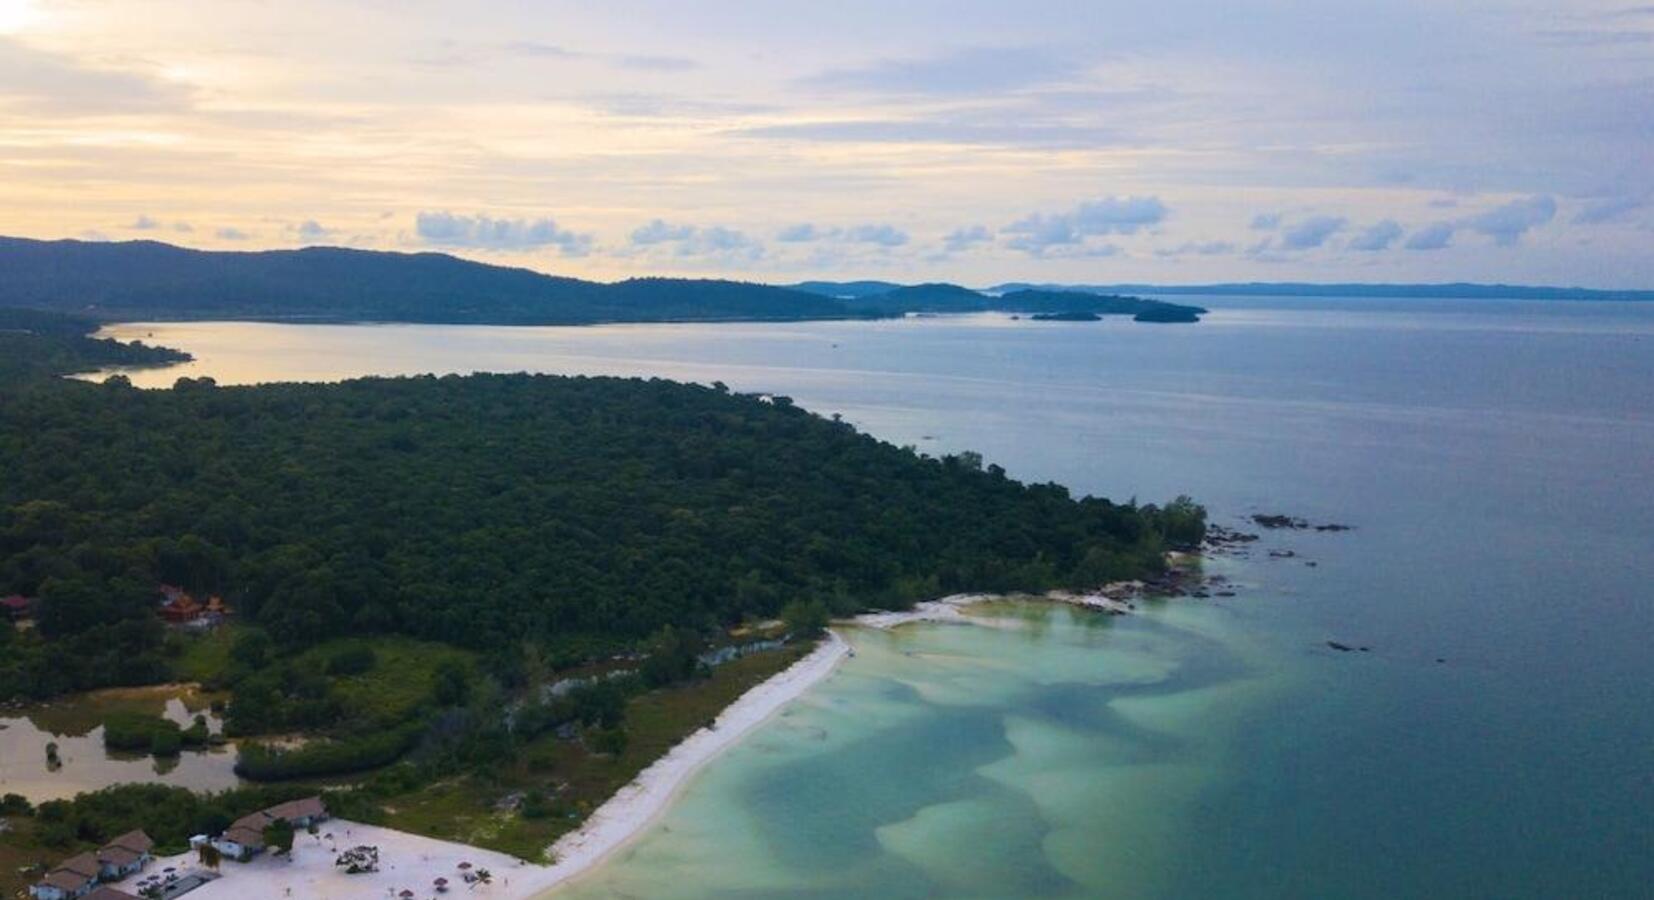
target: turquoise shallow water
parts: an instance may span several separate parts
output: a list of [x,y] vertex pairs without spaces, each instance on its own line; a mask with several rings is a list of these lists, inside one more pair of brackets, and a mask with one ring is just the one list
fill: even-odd
[[972,611],[983,625],[913,624],[890,631],[847,629],[857,653],[831,680],[717,763],[645,839],[567,896],[885,896],[1080,897],[1159,890],[1168,884],[1173,843],[1165,840],[1222,773],[1224,741],[1244,711],[1283,689],[1290,675],[1255,664],[1260,651],[1224,613],[1166,604],[1134,617],[1115,617],[1048,604],[997,604]]
[[[117,333],[192,350],[200,359],[183,371],[140,374],[137,383],[162,387],[183,373],[225,382],[484,370],[661,376],[792,395],[801,405],[930,454],[974,448],[1016,476],[1117,498],[1196,495],[1227,525],[1250,512],[1282,512],[1357,525],[1349,534],[1270,533],[1252,559],[1224,563],[1240,586],[1237,598],[1177,603],[1099,626],[1062,610],[1020,629],[923,628],[877,637],[836,677],[698,777],[660,827],[579,891],[659,897],[749,896],[1484,897],[1644,897],[1654,876],[1654,563],[1654,304],[1212,299],[1209,320],[1191,327],[1016,322],[992,316],[883,322],[543,329],[219,324],[122,326]],[[1327,639],[1372,646],[1370,654],[1336,654]]]

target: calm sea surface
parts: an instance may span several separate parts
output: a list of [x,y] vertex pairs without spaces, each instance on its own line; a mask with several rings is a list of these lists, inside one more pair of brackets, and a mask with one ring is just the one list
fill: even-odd
[[[838,674],[705,771],[645,839],[570,893],[577,896],[1224,897],[1649,897],[1654,872],[1654,304],[1210,299],[1214,314],[1198,326],[1029,322],[994,316],[861,323],[563,328],[170,324],[116,326],[111,333],[190,350],[196,363],[132,376],[142,386],[207,374],[224,383],[481,370],[660,376],[791,395],[803,406],[933,454],[972,448],[1024,480],[1056,480],[1080,492],[1158,501],[1189,492],[1226,525],[1251,512],[1281,512],[1358,526],[1344,534],[1269,533],[1250,557],[1213,564],[1239,584],[1236,598],[1171,602],[1123,619],[1012,605],[983,610],[984,627],[927,626],[851,636],[860,651]],[[1327,640],[1371,646],[1371,653],[1335,653]]]

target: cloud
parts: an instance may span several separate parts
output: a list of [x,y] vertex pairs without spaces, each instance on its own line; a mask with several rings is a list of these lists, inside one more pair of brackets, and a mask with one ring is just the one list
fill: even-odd
[[647,248],[670,247],[672,254],[678,257],[704,257],[726,262],[755,261],[764,257],[767,251],[763,244],[740,231],[720,226],[703,227],[684,224],[674,224],[657,219],[632,231],[631,242],[634,246]]
[[1088,236],[1116,234],[1130,235],[1164,220],[1169,210],[1158,197],[1149,196],[1115,197],[1111,196],[1081,204],[1071,211],[1053,214],[1035,213],[1005,227],[1002,232],[1013,236],[1006,246],[1035,255],[1045,255],[1054,248],[1083,244]]
[[131,71],[88,67],[69,57],[32,48],[0,34],[0,110],[8,107],[37,116],[64,117],[99,115],[118,115],[182,110],[188,106],[189,94],[181,86]]
[[324,227],[314,219],[309,219],[292,228],[294,232],[301,241],[310,242],[325,240],[333,234],[332,230]]
[[740,259],[755,261],[762,258],[766,252],[764,245],[740,231],[719,226],[696,229],[692,235],[678,244],[677,251],[678,256],[714,257],[725,259]]
[[1048,48],[1000,48],[978,47],[922,59],[885,59],[862,67],[831,70],[799,80],[800,87],[818,91],[876,94],[950,96],[964,95],[977,97],[1075,79],[1084,69]]
[[161,227],[161,223],[149,216],[140,214],[127,228],[135,230],[154,230]]
[[1234,243],[1223,241],[1208,241],[1204,242],[1188,242],[1175,247],[1158,249],[1154,251],[1157,256],[1168,258],[1190,255],[1212,256],[1229,254],[1235,252],[1237,248]]
[[1259,213],[1253,217],[1249,227],[1254,230],[1274,230],[1280,226],[1282,219],[1282,215],[1278,213]]
[[1630,213],[1648,206],[1648,199],[1643,197],[1624,196],[1597,200],[1587,203],[1571,220],[1572,224],[1594,225],[1615,222],[1623,219]]
[[905,232],[887,224],[866,224],[852,227],[845,232],[845,239],[853,243],[875,244],[888,249],[908,243],[909,237]]
[[945,252],[950,253],[962,252],[977,244],[992,241],[993,236],[990,230],[984,226],[976,225],[957,229],[944,236],[943,245]]
[[182,233],[194,233],[194,227],[190,223],[180,221],[173,223],[172,228],[175,232]]
[[1392,220],[1384,220],[1365,229],[1348,242],[1349,249],[1367,252],[1374,252],[1388,249],[1403,233],[1402,227]]
[[672,225],[658,218],[634,230],[630,237],[632,244],[643,246],[687,239],[695,233],[695,227],[687,225]]
[[837,229],[830,229],[824,230],[811,223],[799,223],[782,228],[775,236],[778,241],[790,243],[800,243],[818,241],[832,236],[837,233]]
[[1281,247],[1287,250],[1306,250],[1320,247],[1333,235],[1345,227],[1347,220],[1341,217],[1317,216],[1306,220],[1287,229],[1282,236]]
[[419,239],[428,244],[442,247],[510,251],[519,251],[554,246],[565,256],[582,256],[589,252],[594,239],[588,234],[579,234],[559,227],[553,219],[546,217],[535,219],[497,219],[484,215],[466,216],[444,211],[422,211],[416,214],[415,230]]
[[1410,236],[1404,245],[1406,249],[1418,251],[1432,251],[1444,249],[1449,246],[1456,230],[1453,224],[1445,222],[1441,222],[1427,226],[1416,231]]
[[1523,199],[1515,200],[1471,218],[1465,222],[1466,226],[1493,239],[1498,246],[1515,246],[1527,231],[1551,221],[1555,216],[1557,207],[1554,198],[1548,195],[1540,195]]
[[242,241],[250,239],[250,235],[244,231],[231,227],[220,227],[215,232],[215,236],[219,239],[233,241]]

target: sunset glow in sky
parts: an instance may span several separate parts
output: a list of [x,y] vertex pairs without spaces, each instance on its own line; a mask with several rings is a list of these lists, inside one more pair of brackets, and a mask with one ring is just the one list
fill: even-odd
[[647,274],[729,275],[770,281],[852,277],[921,281],[1466,280],[1654,288],[1654,5],[1593,0],[1456,3],[1412,0],[1077,2],[574,2],[373,0],[0,0],[0,235],[157,240],[204,248],[253,249],[321,244],[436,251],[598,279]]

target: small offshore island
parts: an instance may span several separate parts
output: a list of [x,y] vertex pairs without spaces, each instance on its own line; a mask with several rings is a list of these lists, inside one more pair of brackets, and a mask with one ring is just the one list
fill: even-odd
[[118,375],[99,385],[56,376],[107,366],[168,365],[182,353],[85,337],[93,322],[28,313],[6,320],[10,364],[1,383],[0,589],[17,624],[0,630],[0,699],[55,703],[101,687],[189,684],[221,715],[186,726],[134,713],[103,721],[105,743],[165,759],[208,744],[234,744],[242,787],[210,795],[162,785],[118,785],[47,803],[8,795],[0,841],[0,889],[20,888],[56,861],[142,828],[162,855],[184,853],[188,839],[273,805],[317,794],[343,820],[492,850],[541,865],[513,872],[514,893],[576,875],[637,833],[697,768],[829,672],[848,650],[826,623],[868,614],[914,621],[953,607],[925,602],[966,591],[1088,597],[1104,585],[1163,577],[1169,551],[1199,547],[1206,533],[1206,511],[1186,497],[1158,507],[1073,497],[1058,484],[1023,485],[971,452],[934,459],[797,408],[789,399],[658,380],[512,375],[370,378],[340,383],[220,387],[208,379],[180,379],[172,390],[139,391]]

